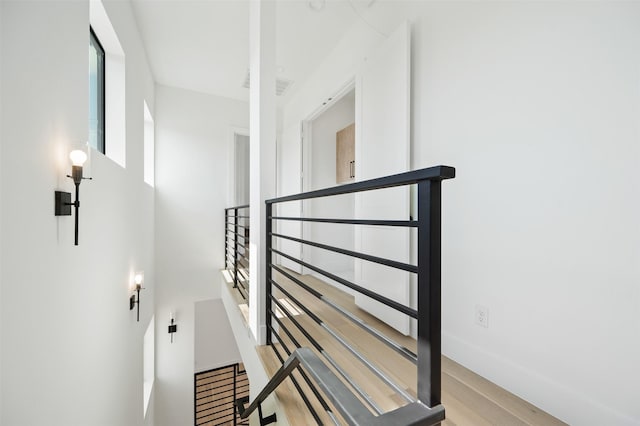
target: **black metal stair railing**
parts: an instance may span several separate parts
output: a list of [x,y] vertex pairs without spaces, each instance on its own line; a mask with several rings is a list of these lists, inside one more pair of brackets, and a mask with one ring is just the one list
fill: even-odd
[[241,419],[235,408],[235,401],[249,397],[249,383],[247,373],[240,364],[236,363],[230,365],[200,372],[194,374],[194,426],[213,426],[220,425],[235,426],[248,425],[248,421]]
[[[283,366],[261,393],[241,415],[245,419],[286,376],[290,378],[317,423],[322,424],[322,417],[336,423],[368,425],[379,424],[438,424],[445,418],[441,401],[441,181],[455,177],[455,168],[445,166],[429,168],[270,200],[266,200],[266,294],[267,340]],[[390,220],[299,217],[277,216],[277,206],[282,203],[399,187],[415,184],[417,199],[417,218]],[[376,227],[399,227],[415,229],[416,261],[415,265],[276,232],[277,222],[291,221]],[[417,296],[416,309],[372,291],[365,282],[355,282],[285,251],[283,241],[298,243],[321,250],[403,271],[416,276]],[[416,320],[417,326],[416,352],[365,321],[305,279],[275,262],[276,258],[285,259],[311,271],[328,282],[340,284]],[[390,349],[400,358],[415,367],[415,391],[408,391],[386,368],[382,367],[320,313],[320,306],[324,306]],[[387,411],[353,375],[358,363],[386,389],[391,389],[396,399],[404,401],[398,408]],[[323,333],[323,339],[316,338],[310,330],[311,324]],[[345,364],[345,353],[354,360]],[[328,416],[322,416],[315,407],[320,407]],[[341,348],[340,356],[335,356],[335,348]],[[320,303],[309,303],[310,296]],[[292,374],[296,370],[300,382]]]
[[242,205],[240,206],[225,208],[225,268],[228,272],[233,283],[233,287],[237,290],[242,298],[248,303],[249,297],[249,234],[250,228],[249,221],[250,217],[249,210],[249,205]]

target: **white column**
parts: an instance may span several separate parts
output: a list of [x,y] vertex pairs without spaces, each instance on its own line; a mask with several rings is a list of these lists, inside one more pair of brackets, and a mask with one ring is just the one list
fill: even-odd
[[276,5],[274,0],[251,0],[250,5],[250,209],[251,213],[250,224],[250,328],[257,343],[264,344],[266,340],[265,311],[265,266],[266,260],[264,227],[265,223],[265,200],[275,196],[276,127],[276,101],[275,88],[276,66]]

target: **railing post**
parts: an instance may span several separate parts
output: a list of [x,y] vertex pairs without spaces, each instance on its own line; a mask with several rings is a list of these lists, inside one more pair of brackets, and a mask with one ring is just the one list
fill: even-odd
[[225,245],[224,249],[225,257],[225,269],[227,269],[227,267],[230,263],[228,257],[228,209],[225,209],[225,213],[224,234],[225,237],[224,240]]
[[236,407],[237,395],[237,380],[238,368],[238,364],[236,363],[233,368],[233,402],[234,406],[233,419],[233,426],[237,426],[237,415],[236,411],[237,411]]
[[417,395],[419,400],[430,407],[440,404],[441,398],[441,180],[423,180],[418,183],[418,220],[417,249],[418,273],[417,281],[418,305],[417,353],[418,357],[417,368]]
[[235,208],[234,211],[234,288],[238,288],[238,208]]
[[[272,247],[272,204],[267,202],[266,204],[265,217],[265,232],[266,252],[265,256],[266,260],[265,265],[265,300],[266,306],[265,313],[265,324],[269,324],[272,316],[271,309],[272,304],[271,300],[272,286],[271,282],[272,276],[272,258],[273,256],[271,251]],[[272,335],[270,327],[266,326],[266,345],[272,345]]]

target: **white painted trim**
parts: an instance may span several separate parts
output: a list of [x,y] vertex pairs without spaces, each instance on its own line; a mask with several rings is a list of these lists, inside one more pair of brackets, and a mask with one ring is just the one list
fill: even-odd
[[235,189],[236,184],[235,179],[235,169],[236,151],[235,136],[238,135],[250,137],[249,129],[245,128],[231,126],[229,129],[229,148],[227,151],[227,192],[226,207],[232,207],[235,203]]
[[352,75],[346,82],[339,86],[339,87],[334,94],[327,97],[327,102],[320,105],[307,116],[303,121],[313,121],[321,115],[350,92],[356,88],[356,76]]

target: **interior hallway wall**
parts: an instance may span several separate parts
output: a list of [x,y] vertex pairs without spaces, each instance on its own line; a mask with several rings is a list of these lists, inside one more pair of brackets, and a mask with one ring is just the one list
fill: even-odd
[[[143,182],[143,98],[153,109],[154,85],[128,2],[109,2],[104,5],[126,55],[126,169],[95,151],[85,171],[93,180],[83,182],[80,189],[79,247],[74,246],[74,216],[54,217],[54,190],[73,191],[73,182],[64,176],[72,170],[68,155],[71,149],[81,148],[88,138],[88,81],[89,1],[1,1],[1,158],[0,171],[2,249],[0,326],[2,330],[1,364],[2,410],[0,424],[15,426],[42,424],[60,426],[89,424],[99,426],[154,424],[152,413],[143,418],[143,335],[154,312],[154,190]],[[139,323],[128,307],[132,277],[137,270],[146,271]]]
[[[285,136],[281,152],[298,151],[294,130],[301,120],[352,77],[371,51],[406,18],[412,22],[412,169],[443,164],[457,167],[457,178],[443,183],[443,351],[448,356],[571,424],[640,425],[639,387],[640,331],[640,227],[636,224],[640,213],[639,189],[640,133],[640,4],[631,2],[416,2],[376,2],[365,15],[368,25],[359,21],[283,109]],[[475,305],[489,307],[489,329],[474,325]]]
[[[156,426],[193,425],[193,375],[195,371],[195,302],[219,298],[220,270],[224,268],[224,210],[228,194],[228,168],[233,162],[231,147],[234,128],[248,128],[249,112],[248,103],[164,86],[156,86],[156,255],[158,282],[156,309],[160,333],[156,340],[157,360]],[[166,333],[170,310],[175,311],[178,329],[172,345]],[[216,343],[221,346],[236,344],[232,337],[227,343],[222,339]],[[225,324],[208,324],[212,331]],[[225,309],[218,303],[216,310]]]

